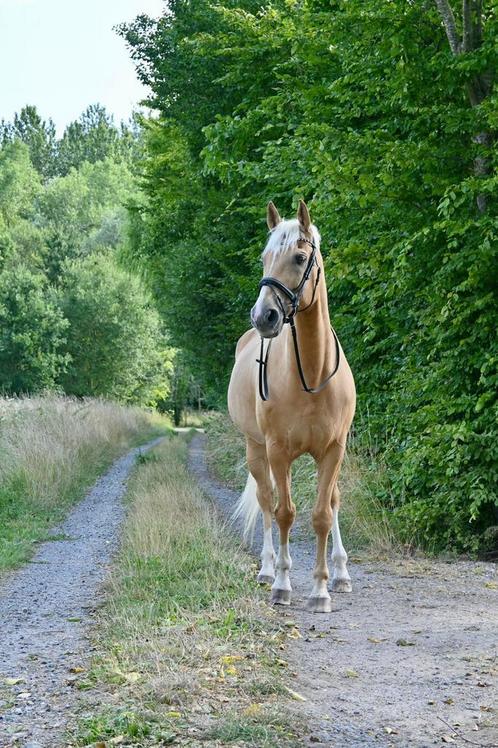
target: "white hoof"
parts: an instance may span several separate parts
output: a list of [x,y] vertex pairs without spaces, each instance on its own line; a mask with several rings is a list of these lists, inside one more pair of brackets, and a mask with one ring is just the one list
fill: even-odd
[[350,580],[346,579],[333,579],[331,587],[332,591],[336,593],[352,593],[352,585]]

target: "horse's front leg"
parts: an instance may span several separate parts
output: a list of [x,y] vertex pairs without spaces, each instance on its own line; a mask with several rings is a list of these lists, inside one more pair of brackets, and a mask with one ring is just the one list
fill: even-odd
[[327,547],[328,537],[333,524],[333,505],[334,489],[345,449],[335,442],[327,451],[318,464],[319,476],[317,501],[313,510],[312,517],[313,527],[317,537],[316,560],[314,571],[314,585],[308,601],[308,609],[313,612],[331,612],[331,600],[327,585],[329,577],[327,558]]
[[276,564],[276,577],[272,587],[271,603],[275,604],[290,605],[292,588],[290,581],[290,571],[292,567],[292,562],[289,550],[289,539],[290,531],[296,515],[296,509],[291,497],[290,460],[284,452],[273,448],[269,453],[270,464],[278,492],[278,504],[274,514],[279,529],[280,541]]
[[256,494],[263,517],[263,526],[264,530],[263,545],[261,556],[261,566],[257,580],[261,584],[267,583],[272,584],[275,578],[275,571],[274,567],[275,559],[272,536],[273,490],[271,480],[266,447],[247,437],[246,446],[246,452],[248,467],[256,482],[257,486]]

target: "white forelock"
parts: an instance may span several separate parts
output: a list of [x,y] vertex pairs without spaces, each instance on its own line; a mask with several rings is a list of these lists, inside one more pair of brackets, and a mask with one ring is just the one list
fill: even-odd
[[[303,233],[298,219],[292,219],[288,220],[282,220],[270,233],[269,238],[263,253],[264,255],[271,253],[276,255],[286,251],[297,242]],[[316,227],[312,224],[310,229],[316,245],[319,249],[320,241],[320,235]]]

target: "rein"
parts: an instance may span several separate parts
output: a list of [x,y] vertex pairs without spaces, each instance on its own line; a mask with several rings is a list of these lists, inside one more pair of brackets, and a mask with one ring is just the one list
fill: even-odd
[[[302,278],[294,292],[280,281],[270,276],[263,277],[259,284],[259,290],[267,285],[273,291],[284,317],[284,324],[289,324],[291,329],[294,351],[299,375],[304,391],[310,394],[319,393],[329,382],[338,370],[340,362],[340,348],[338,338],[333,328],[331,328],[335,340],[336,362],[333,371],[315,388],[309,387],[306,382],[301,361],[294,316],[300,311],[304,311],[310,307],[314,301],[317,287],[320,279],[321,269],[316,260],[316,246],[314,241],[302,237],[298,240],[308,243],[312,247],[312,251]],[[258,377],[259,381],[259,393],[262,400],[267,401],[269,397],[268,381],[267,377],[268,359],[272,341],[270,340],[264,357],[264,338],[261,336],[260,357],[257,361],[259,365]],[[309,305],[300,310],[299,306],[306,282],[308,281],[315,265],[318,270],[311,301]],[[291,311],[287,314],[280,298],[274,289],[278,289],[289,299],[291,306]]]

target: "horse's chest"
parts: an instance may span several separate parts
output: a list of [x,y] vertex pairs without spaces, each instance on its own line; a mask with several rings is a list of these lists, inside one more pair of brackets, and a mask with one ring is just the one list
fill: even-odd
[[311,452],[320,451],[321,446],[330,442],[331,436],[332,424],[329,417],[327,418],[315,408],[302,408],[298,409],[291,406],[287,411],[276,410],[265,418],[265,437],[271,441],[278,443],[292,454],[300,454],[304,452]]

